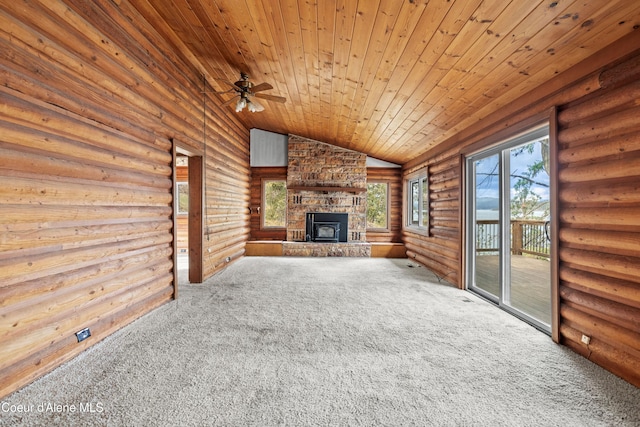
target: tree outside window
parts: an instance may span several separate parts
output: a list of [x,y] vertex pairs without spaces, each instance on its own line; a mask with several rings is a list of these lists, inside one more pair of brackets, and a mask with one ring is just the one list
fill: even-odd
[[286,227],[286,214],[287,196],[286,181],[282,180],[265,180],[263,183],[263,227],[276,228],[282,228]]
[[367,228],[372,229],[388,229],[388,192],[389,186],[387,182],[369,182],[367,185]]

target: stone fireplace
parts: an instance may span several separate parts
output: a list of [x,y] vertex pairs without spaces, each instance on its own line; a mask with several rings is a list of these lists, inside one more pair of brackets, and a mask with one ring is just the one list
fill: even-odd
[[[370,245],[366,243],[366,155],[331,145],[290,134],[288,144],[287,197],[287,240],[283,246],[284,255],[317,256],[370,256]],[[324,221],[322,214],[340,214],[345,217],[346,229],[340,224],[340,232],[344,237],[342,242],[327,238],[323,241],[310,241],[314,230],[308,230],[309,215],[317,214],[318,222],[335,222],[335,220]],[[330,229],[325,227],[322,231],[328,236]]]

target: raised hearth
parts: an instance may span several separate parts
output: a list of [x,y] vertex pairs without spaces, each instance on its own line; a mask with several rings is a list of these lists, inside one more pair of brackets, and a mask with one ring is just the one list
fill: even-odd
[[364,242],[338,243],[295,242],[284,241],[282,244],[282,251],[284,256],[315,257],[371,257],[371,244]]

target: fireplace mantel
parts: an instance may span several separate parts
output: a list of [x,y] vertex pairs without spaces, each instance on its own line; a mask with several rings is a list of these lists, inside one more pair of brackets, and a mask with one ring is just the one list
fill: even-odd
[[347,187],[329,186],[291,186],[287,189],[295,191],[306,191],[329,192],[344,192],[357,194],[361,193],[366,192],[366,188]]

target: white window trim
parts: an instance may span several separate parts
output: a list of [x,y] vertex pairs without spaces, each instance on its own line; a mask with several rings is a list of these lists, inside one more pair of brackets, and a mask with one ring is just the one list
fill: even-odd
[[[410,174],[405,177],[405,195],[404,199],[405,205],[405,211],[404,228],[416,233],[428,235],[429,225],[429,212],[424,216],[422,207],[424,206],[423,194],[425,193],[424,186],[426,186],[426,191],[427,197],[429,197],[428,176],[428,171],[427,166]],[[418,183],[418,191],[419,195],[418,204],[418,224],[414,224],[412,221],[413,216],[412,191],[412,187],[414,183]]]

